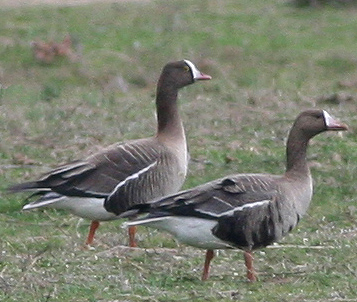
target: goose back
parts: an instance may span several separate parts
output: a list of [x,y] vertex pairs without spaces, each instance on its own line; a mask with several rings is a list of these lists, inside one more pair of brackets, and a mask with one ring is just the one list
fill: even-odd
[[[69,197],[85,197],[106,198],[106,206],[111,205],[111,211],[118,214],[122,212],[139,201],[146,202],[161,196],[177,192],[183,183],[187,172],[187,158],[179,152],[172,152],[171,147],[163,144],[155,138],[141,139],[111,146],[105,150],[90,156],[86,160],[73,162],[59,167],[44,175],[36,182],[25,183],[11,187],[12,191],[28,190],[35,189],[40,196],[48,193],[50,187],[52,192]],[[44,199],[33,202],[42,203]],[[186,144],[181,148],[186,149]]]
[[[295,182],[288,183],[285,177],[265,174],[241,174],[229,176],[207,183],[189,190],[172,195],[150,205],[150,215],[142,219],[149,221],[158,217],[172,216],[189,217],[216,221],[211,230],[212,234],[221,240],[241,249],[250,250],[268,245],[279,240],[292,229],[296,226],[311,200],[312,190],[311,177],[304,183],[297,187]],[[298,205],[302,198],[307,206],[300,210]],[[147,212],[145,205],[136,207],[140,213],[140,208]],[[287,187],[294,187],[296,190],[291,190]]]

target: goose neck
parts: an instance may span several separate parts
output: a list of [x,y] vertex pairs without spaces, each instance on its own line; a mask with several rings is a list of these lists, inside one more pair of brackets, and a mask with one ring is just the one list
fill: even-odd
[[290,175],[309,176],[310,172],[306,158],[309,139],[304,136],[302,132],[298,130],[292,129],[289,136],[287,143],[286,154],[287,158],[286,169],[286,173]]
[[157,132],[158,136],[168,136],[183,135],[183,127],[181,119],[179,114],[177,102],[178,93],[178,89],[168,88],[161,87],[157,93],[156,103],[158,124],[158,128]]

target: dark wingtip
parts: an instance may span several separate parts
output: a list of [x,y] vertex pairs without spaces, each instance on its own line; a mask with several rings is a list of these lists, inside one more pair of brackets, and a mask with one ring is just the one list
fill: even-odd
[[16,193],[21,192],[34,190],[38,189],[38,186],[36,182],[25,182],[27,183],[23,183],[12,185],[6,188],[6,191],[9,193]]

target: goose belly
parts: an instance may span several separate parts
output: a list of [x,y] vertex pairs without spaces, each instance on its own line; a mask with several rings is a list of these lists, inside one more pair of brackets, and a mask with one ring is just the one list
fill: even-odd
[[92,220],[106,221],[116,219],[116,215],[112,213],[106,211],[103,205],[105,200],[102,198],[85,198],[61,196],[53,201],[52,203],[48,203],[42,206],[40,205],[36,207],[44,207],[63,210],[70,212],[70,213],[80,217]]
[[[212,229],[217,225],[217,221],[199,218],[191,217],[168,216],[150,219],[140,224],[166,231],[171,234],[175,237],[181,242],[188,245],[199,248],[206,249],[222,249],[231,248],[233,247],[226,242],[221,240],[212,234]],[[130,222],[127,224],[130,225]]]

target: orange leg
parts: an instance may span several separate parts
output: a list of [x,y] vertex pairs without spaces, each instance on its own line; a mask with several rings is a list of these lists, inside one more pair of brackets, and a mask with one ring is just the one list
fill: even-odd
[[136,227],[137,226],[131,226],[128,228],[129,240],[129,246],[132,247],[137,247],[137,245],[135,241]]
[[90,230],[86,241],[86,245],[91,245],[93,242],[94,237],[96,229],[98,228],[100,223],[98,222],[100,221],[92,221],[90,226]]
[[212,250],[207,250],[206,253],[204,268],[202,276],[202,281],[203,281],[207,280],[209,276],[209,272],[210,264],[211,261],[214,257],[214,251]]
[[247,269],[247,277],[250,282],[254,282],[257,280],[255,271],[253,265],[253,260],[254,260],[253,256],[251,252],[244,251],[245,264]]

